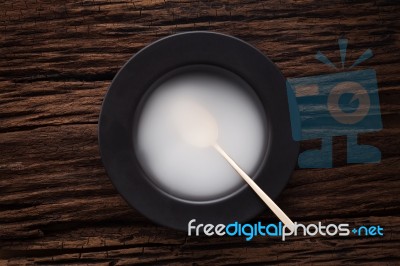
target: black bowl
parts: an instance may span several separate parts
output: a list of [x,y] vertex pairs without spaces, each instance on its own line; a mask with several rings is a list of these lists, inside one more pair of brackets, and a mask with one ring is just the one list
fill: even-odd
[[292,139],[288,104],[284,77],[275,65],[259,51],[250,45],[234,37],[212,32],[190,32],[173,35],[159,40],[143,49],[134,56],[123,66],[114,79],[104,100],[99,120],[99,141],[102,161],[111,180],[119,192],[130,205],[155,222],[175,229],[186,230],[188,222],[195,218],[197,223],[227,224],[235,221],[242,222],[250,219],[266,209],[265,205],[251,189],[246,185],[229,195],[213,201],[190,201],[181,199],[167,193],[153,183],[143,170],[136,156],[134,137],[136,133],[137,118],[140,114],[142,103],[154,83],[171,71],[185,67],[200,65],[203,67],[208,65],[225,69],[236,74],[248,83],[259,98],[264,108],[269,137],[264,160],[253,180],[272,198],[276,198],[286,185],[289,179],[297,160],[299,145]]

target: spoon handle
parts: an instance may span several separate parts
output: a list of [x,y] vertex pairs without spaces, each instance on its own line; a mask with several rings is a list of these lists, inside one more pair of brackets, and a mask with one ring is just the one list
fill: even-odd
[[294,228],[294,224],[291,220],[276,204],[257,184],[253,181],[253,179],[248,176],[236,163],[216,142],[213,146],[226,160],[238,173],[256,193],[272,211],[283,223],[285,225],[291,230],[295,229]]

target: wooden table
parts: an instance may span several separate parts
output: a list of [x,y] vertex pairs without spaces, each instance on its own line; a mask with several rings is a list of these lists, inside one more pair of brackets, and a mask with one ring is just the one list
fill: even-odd
[[[400,46],[400,5],[394,1],[298,1],[131,1],[53,1],[49,0],[5,1],[0,3],[0,264],[72,264],[121,265],[137,263],[144,264],[191,264],[196,265],[243,264],[333,264],[373,263],[383,265],[400,265],[400,184],[399,180]],[[337,42],[341,36],[349,39],[346,67],[350,65],[369,47],[375,56],[355,69],[376,69],[384,130],[360,135],[360,142],[377,146],[382,152],[382,162],[378,164],[347,165],[345,151],[346,137],[334,137],[334,169],[296,169],[289,184],[277,202],[294,220],[304,223],[323,222],[377,225],[384,226],[384,237],[296,237],[284,242],[277,238],[257,237],[248,243],[241,237],[189,237],[184,233],[156,225],[127,205],[111,184],[100,161],[97,137],[97,123],[102,101],[113,77],[121,66],[134,54],[149,43],[169,34],[192,30],[210,30],[234,35],[254,45],[273,60],[287,77],[295,77],[334,73],[332,69],[315,60],[314,55],[319,49],[338,65],[340,61]],[[276,222],[271,212],[267,211],[255,221]],[[302,142],[302,150],[319,146],[319,140]]]

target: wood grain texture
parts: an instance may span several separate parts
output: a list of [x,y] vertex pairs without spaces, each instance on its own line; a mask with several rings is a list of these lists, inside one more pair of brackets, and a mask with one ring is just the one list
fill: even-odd
[[[176,264],[213,265],[236,264],[296,265],[305,263],[319,265],[355,264],[400,265],[400,233],[399,133],[400,97],[400,5],[394,1],[297,1],[166,1],[94,1],[58,1],[46,0],[4,1],[0,3],[0,264],[17,265],[83,265]],[[248,243],[239,237],[188,237],[183,233],[155,225],[125,203],[110,183],[100,161],[97,139],[97,121],[103,98],[112,79],[124,62],[147,44],[169,34],[191,30],[210,30],[231,34],[251,43],[272,59],[288,78],[333,73],[331,69],[314,59],[315,52],[320,49],[335,63],[341,62],[336,41],[342,35],[349,39],[347,58],[348,66],[369,47],[375,55],[356,69],[374,68],[377,74],[384,130],[361,135],[360,141],[379,147],[383,156],[381,164],[361,165],[346,165],[345,137],[334,138],[335,169],[297,169],[278,203],[291,218],[299,222],[348,222],[354,225],[379,224],[385,227],[385,235],[379,238],[299,237],[283,242],[275,238],[256,238]],[[319,140],[302,142],[302,149],[318,147]],[[275,221],[271,213],[267,212],[254,221]]]

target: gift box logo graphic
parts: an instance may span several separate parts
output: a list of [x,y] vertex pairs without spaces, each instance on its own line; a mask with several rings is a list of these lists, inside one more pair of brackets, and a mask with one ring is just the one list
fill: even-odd
[[[286,84],[290,111],[293,139],[297,141],[313,139],[322,139],[321,149],[315,150],[307,150],[300,154],[298,161],[300,168],[332,168],[332,136],[347,136],[347,163],[367,163],[380,162],[381,154],[378,148],[370,145],[358,145],[357,137],[359,133],[374,132],[382,129],[382,125],[376,76],[376,72],[372,69],[353,71],[352,68],[373,56],[372,52],[369,48],[362,54],[348,70],[349,71],[325,75],[288,79]],[[344,70],[347,44],[347,39],[339,39],[342,68]],[[319,51],[315,58],[323,63],[337,69],[335,65]]]

